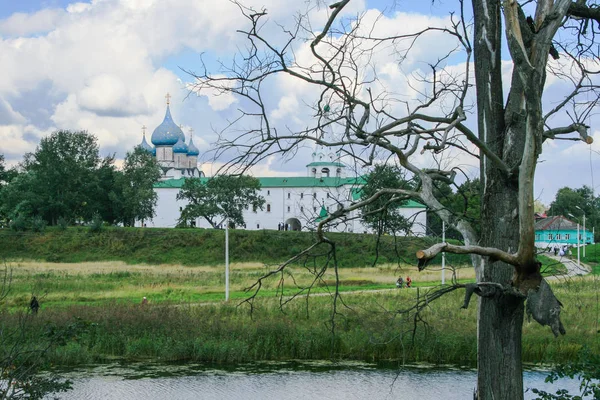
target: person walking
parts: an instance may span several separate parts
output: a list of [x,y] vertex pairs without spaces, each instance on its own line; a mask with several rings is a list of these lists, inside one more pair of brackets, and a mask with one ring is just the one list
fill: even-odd
[[403,278],[401,277],[400,276],[396,282],[396,284],[397,288],[401,289],[403,287],[404,281],[403,283]]

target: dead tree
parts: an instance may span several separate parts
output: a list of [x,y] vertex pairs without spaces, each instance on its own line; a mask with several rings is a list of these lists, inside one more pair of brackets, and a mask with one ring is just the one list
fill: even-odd
[[[237,29],[247,40],[245,50],[219,71],[195,73],[194,91],[234,95],[240,99],[239,115],[221,135],[216,156],[229,155],[229,167],[245,169],[275,154],[293,154],[305,145],[333,147],[363,168],[382,160],[393,160],[419,183],[414,189],[386,188],[367,199],[342,208],[319,223],[319,241],[332,244],[323,228],[348,218],[384,193],[421,202],[462,235],[465,245],[439,244],[416,253],[420,269],[440,252],[471,254],[478,282],[466,288],[465,308],[473,294],[478,295],[478,395],[480,399],[523,399],[521,336],[525,306],[539,323],[550,326],[555,335],[565,332],[560,319],[560,304],[542,278],[535,251],[533,183],[537,162],[546,140],[580,140],[589,144],[587,118],[599,99],[595,75],[599,70],[595,39],[600,19],[600,9],[594,1],[550,0],[525,1],[507,0],[472,1],[472,10],[466,13],[464,1],[456,1],[456,10],[437,26],[426,26],[414,33],[399,25],[396,33],[377,34],[384,17],[367,19],[365,15],[349,16],[343,12],[350,0],[342,0],[319,12],[328,13],[324,25],[312,26],[308,13],[297,15],[294,27],[281,27],[280,34],[272,38],[263,33],[269,24],[267,10],[254,10],[237,3],[248,24]],[[453,183],[462,170],[448,156],[458,154],[478,161],[482,186],[482,234],[478,236],[468,220],[446,209],[435,195],[435,182]],[[276,76],[295,80],[314,90],[305,105],[313,111],[302,129],[273,122],[267,92]],[[384,58],[394,65],[402,65],[429,35],[450,37],[452,46],[429,63],[427,71],[415,70],[405,79],[409,97],[386,85],[377,64]],[[571,91],[549,105],[544,96],[544,85],[550,73],[571,84]],[[505,82],[502,72],[503,63],[511,63],[510,82]],[[460,56],[462,69],[447,66]],[[331,128],[339,134],[329,138],[322,133]],[[502,54],[503,35],[511,54]],[[287,267],[287,262],[270,274],[280,273]],[[424,156],[431,167],[422,167]]]

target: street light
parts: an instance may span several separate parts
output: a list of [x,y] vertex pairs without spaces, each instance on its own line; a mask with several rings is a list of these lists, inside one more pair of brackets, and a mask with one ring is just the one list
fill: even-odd
[[586,255],[586,245],[587,241],[586,222],[586,216],[584,210],[578,206],[574,206],[578,209],[583,212],[583,238],[584,236],[583,243],[583,256],[585,259]]
[[577,219],[577,261],[578,269],[580,266],[580,226],[579,221],[575,216],[570,213],[568,215],[575,219]]

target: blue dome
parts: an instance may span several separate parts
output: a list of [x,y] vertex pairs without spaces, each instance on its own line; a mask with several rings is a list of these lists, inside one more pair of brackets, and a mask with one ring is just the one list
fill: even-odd
[[179,138],[176,143],[173,147],[173,153],[188,153],[188,147],[185,143],[181,138]]
[[163,121],[154,131],[151,138],[151,142],[156,146],[168,146],[176,144],[179,139],[184,141],[185,137],[182,131],[174,122],[171,116],[170,109],[168,105],[167,106],[166,114]]
[[137,146],[140,147],[150,153],[155,154],[155,148],[148,144],[144,134],[142,142]]
[[190,142],[188,146],[188,150],[187,155],[190,156],[197,156],[199,155],[199,151],[197,147],[195,146],[193,142],[193,138],[190,137]]

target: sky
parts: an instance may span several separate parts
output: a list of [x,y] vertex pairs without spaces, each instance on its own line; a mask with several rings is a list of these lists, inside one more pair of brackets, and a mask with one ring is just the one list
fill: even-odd
[[[212,93],[190,94],[187,88],[194,79],[184,70],[199,71],[201,55],[209,68],[217,70],[217,60],[229,60],[244,43],[244,37],[235,30],[245,23],[237,8],[226,0],[96,0],[76,2],[68,0],[0,0],[0,152],[11,165],[19,163],[26,152],[34,151],[40,139],[59,129],[85,130],[96,135],[103,155],[114,154],[120,159],[142,140],[142,126],[146,126],[148,139],[165,115],[165,93],[171,94],[171,112],[176,123],[182,124],[187,138],[193,128],[194,142],[201,151],[202,169],[210,176],[224,160],[209,158],[219,131],[223,130],[243,103],[228,96],[213,97]],[[540,160],[535,185],[535,197],[548,205],[560,187],[594,186],[596,192],[600,190],[600,131],[593,116],[589,121],[595,142],[590,146],[577,142],[547,142]],[[396,0],[394,9],[385,0],[353,0],[345,10],[347,16],[363,13],[371,19],[384,12],[380,30],[381,34],[442,24],[447,20],[447,10],[455,5],[453,0],[435,2],[416,0]],[[376,64],[383,81],[409,98],[414,87],[407,84],[405,75],[427,69],[427,63],[453,45],[438,36],[418,42],[412,59],[405,60],[401,68],[386,54],[381,55]],[[271,118],[283,127],[301,127],[310,116],[299,109],[313,94],[304,86],[288,79],[275,79],[268,89]],[[301,151],[297,157],[283,159],[271,158],[252,169],[254,176],[285,176],[305,174],[305,165],[310,161],[310,151]],[[293,21],[289,0],[247,0],[246,4],[268,9],[270,21],[286,25]],[[566,91],[564,83],[548,80],[549,106]],[[310,15],[315,27],[321,26],[329,10],[322,6],[311,8]],[[463,164],[470,177],[477,176],[476,161],[449,157],[447,163]],[[447,68],[461,68],[462,59],[449,58]],[[306,57],[306,49],[298,48],[298,57]],[[424,156],[422,166],[433,161]],[[305,2],[293,2],[301,7]]]

